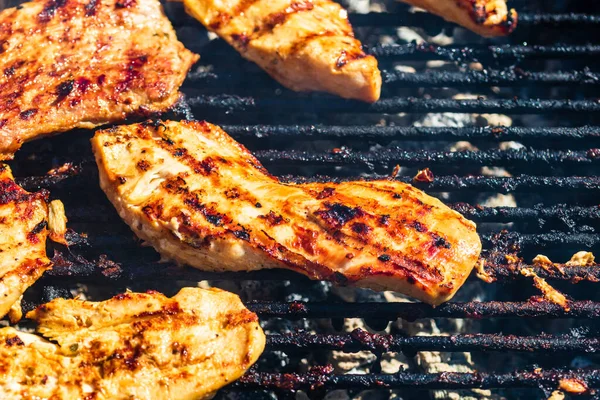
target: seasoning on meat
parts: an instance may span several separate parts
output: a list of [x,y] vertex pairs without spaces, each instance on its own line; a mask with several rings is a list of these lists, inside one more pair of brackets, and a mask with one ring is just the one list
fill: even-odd
[[11,159],[24,142],[46,135],[76,128],[88,128],[123,119],[129,115],[164,111],[173,105],[179,97],[178,89],[197,56],[185,49],[175,36],[175,32],[162,10],[159,0],[36,0],[0,12],[0,149],[0,159]]
[[20,303],[21,297],[25,290],[38,280],[46,270],[50,269],[52,264],[46,255],[46,239],[48,235],[47,223],[48,219],[47,192],[29,193],[16,184],[9,167],[4,164],[0,164],[0,319],[10,312],[11,320],[15,321],[21,318]]
[[218,289],[186,288],[170,299],[157,292],[139,293],[125,293],[103,302],[55,299],[26,315],[38,323],[37,331],[41,336],[21,332],[12,328],[0,328],[0,369],[5,372],[0,375],[0,390],[3,399],[86,399],[105,400],[138,399],[142,400],[195,399],[210,399],[219,388],[238,379],[258,358],[264,349],[265,337],[259,325],[257,316],[244,307],[238,296]]
[[324,91],[346,98],[375,102],[380,97],[381,78],[376,59],[363,51],[360,42],[355,38],[345,10],[338,4],[330,0],[231,0],[227,1],[203,0],[184,0],[186,11],[234,47],[245,58],[256,63],[281,84],[295,91]]
[[426,10],[447,20],[458,24],[484,37],[503,36],[509,34],[516,28],[518,16],[517,12],[513,9],[509,10],[505,0],[400,0],[406,3]]
[[[101,186],[121,216],[140,238],[152,244],[163,256],[200,269],[214,271],[244,271],[268,268],[286,268],[303,273],[313,279],[327,279],[337,283],[401,292],[435,305],[450,299],[465,281],[478,259],[482,247],[474,224],[436,199],[407,184],[385,180],[365,182],[319,183],[298,185],[282,183],[267,173],[263,166],[244,148],[219,128],[206,122],[150,122],[118,127],[96,133],[92,143],[100,173]],[[149,167],[143,171],[136,166],[143,159]]]

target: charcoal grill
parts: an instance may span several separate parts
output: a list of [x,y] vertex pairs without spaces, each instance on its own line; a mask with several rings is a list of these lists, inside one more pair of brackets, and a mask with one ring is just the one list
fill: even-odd
[[[485,250],[486,272],[497,281],[487,286],[473,276],[453,301],[435,308],[420,303],[384,302],[380,295],[364,292],[356,302],[343,302],[325,286],[286,271],[216,274],[159,263],[156,253],[137,242],[98,188],[96,169],[89,145],[90,133],[84,131],[26,144],[11,166],[26,190],[44,188],[65,202],[71,229],[82,234],[71,233],[72,248],[55,252],[55,267],[28,294],[27,307],[57,296],[71,296],[70,289],[85,284],[90,296],[106,297],[126,289],[158,289],[171,294],[180,286],[206,280],[240,293],[250,309],[258,313],[268,327],[267,349],[257,367],[218,395],[233,398],[266,398],[275,395],[286,398],[301,390],[313,398],[344,388],[352,395],[368,389],[411,399],[425,398],[432,389],[463,390],[484,387],[509,398],[546,398],[562,379],[573,378],[585,383],[591,396],[600,385],[600,335],[597,319],[600,315],[600,267],[563,264],[562,271],[529,265],[538,252],[564,263],[576,250],[600,251],[600,102],[596,94],[600,83],[600,67],[591,61],[600,55],[600,45],[593,42],[600,32],[600,17],[590,4],[587,13],[573,13],[566,1],[547,9],[534,2],[514,1],[520,13],[519,29],[510,37],[485,41],[435,17],[394,3],[386,13],[351,14],[351,20],[369,52],[378,56],[384,79],[383,98],[372,106],[322,95],[295,94],[285,90],[219,40],[209,41],[203,27],[185,14],[179,4],[167,4],[167,11],[185,45],[203,56],[198,68],[192,71],[182,89],[186,96],[169,118],[198,118],[220,124],[234,137],[250,148],[270,171],[290,182],[381,178],[389,176],[395,164],[404,167],[396,178],[443,198],[449,205],[478,223]],[[400,352],[410,357],[421,351],[470,352],[476,357],[473,372],[424,373],[417,368],[382,374],[379,362],[386,352]],[[339,334],[335,329],[343,318],[364,318],[370,328],[382,330],[392,320],[463,319],[474,324],[471,331],[448,335],[412,336],[400,332],[372,333],[362,330]],[[514,117],[513,126],[414,126],[414,120],[430,113],[499,113]],[[378,358],[368,365],[366,374],[335,374],[322,355],[333,350],[348,352],[368,350]],[[454,44],[406,43],[381,44],[380,37],[395,35],[395,28],[405,25],[426,29],[424,35],[445,31],[454,35]],[[551,302],[529,297],[537,294],[528,278],[521,276],[520,269],[527,266],[572,297],[569,311]],[[485,193],[513,193],[519,207],[480,207],[477,200]],[[413,182],[416,170],[429,167],[436,177],[433,182]],[[470,141],[478,150],[448,151],[450,142]],[[504,167],[509,176],[481,175],[481,166]],[[499,149],[499,142],[522,142],[522,148]],[[458,92],[478,95],[470,99],[451,98]],[[415,74],[393,67],[399,64],[415,67]],[[489,361],[501,356],[510,362],[503,366]],[[67,163],[71,166],[49,175],[47,171]],[[283,359],[309,360],[299,367]],[[432,67],[431,60],[447,61],[441,68]],[[478,286],[481,301],[476,300],[470,288]],[[519,261],[507,262],[506,254],[517,254]],[[268,288],[252,292],[252,285]]]

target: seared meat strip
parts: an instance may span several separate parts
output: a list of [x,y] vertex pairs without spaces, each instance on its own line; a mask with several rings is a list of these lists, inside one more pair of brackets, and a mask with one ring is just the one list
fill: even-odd
[[52,264],[46,255],[46,239],[48,235],[48,208],[47,204],[48,192],[29,193],[16,184],[9,167],[4,164],[0,164],[0,319],[13,310],[15,314],[10,319],[20,319],[20,298],[27,288],[34,284]]
[[0,389],[3,399],[102,399],[194,400],[211,398],[219,388],[239,378],[257,359],[264,349],[265,337],[259,325],[257,316],[246,309],[236,295],[217,289],[186,288],[170,299],[159,293],[124,293],[104,302],[56,299],[27,314],[39,324],[37,330],[44,338],[9,328],[0,329],[0,370],[5,371],[0,377]]
[[375,102],[380,96],[381,78],[376,59],[363,53],[360,41],[355,38],[345,10],[338,4],[330,0],[230,0],[226,1],[204,0],[184,0],[187,12],[232,45],[242,56],[256,63],[281,84],[295,91],[326,91],[346,98]]
[[10,159],[23,143],[41,136],[77,128],[89,128],[122,119],[131,114],[139,113],[143,115],[166,110],[175,103],[179,96],[178,89],[197,56],[185,49],[175,36],[175,32],[162,10],[159,0],[38,0],[0,11],[0,159]]
[[401,0],[401,1],[426,10],[447,20],[458,24],[484,37],[503,36],[509,34],[516,28],[518,15],[514,9],[509,10],[505,0]]
[[206,122],[149,122],[99,131],[91,141],[100,173],[101,186],[121,216],[139,237],[149,242],[164,256],[204,270],[219,271],[245,271],[266,268],[289,268],[315,279],[327,279],[344,284],[399,291],[434,305],[450,299],[464,282],[478,259],[481,246],[474,224],[436,199],[406,184],[389,181],[297,185],[280,183],[244,148],[219,128]]

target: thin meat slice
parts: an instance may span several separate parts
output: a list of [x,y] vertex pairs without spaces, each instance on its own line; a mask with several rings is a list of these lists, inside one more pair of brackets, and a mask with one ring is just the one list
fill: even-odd
[[141,293],[125,293],[103,302],[55,299],[26,315],[38,323],[37,331],[41,336],[21,332],[12,328],[0,329],[0,369],[4,372],[0,376],[0,389],[3,399],[75,399],[118,400],[122,399],[167,400],[173,399],[184,400],[210,399],[219,388],[239,378],[258,358],[264,349],[265,337],[259,325],[257,316],[244,307],[237,295],[217,289],[185,288],[171,299],[157,292]]
[[389,181],[358,182],[297,185],[280,183],[248,151],[219,128],[206,122],[149,122],[99,131],[91,141],[99,169],[101,186],[121,216],[138,236],[151,244],[165,257],[203,270],[216,271],[246,271],[267,268],[287,268],[304,274],[313,279],[327,279],[337,283],[401,292],[434,305],[450,299],[465,281],[477,261],[482,246],[474,224],[436,199],[407,184]]
[[376,59],[364,53],[360,42],[355,38],[345,10],[338,4],[329,0],[184,0],[186,11],[234,47],[245,58],[256,63],[281,84],[295,91],[324,91],[346,98],[375,102],[380,97],[381,78]]
[[168,110],[180,96],[178,90],[191,66],[198,57],[186,49],[177,39],[173,28],[164,14],[158,0],[36,0],[0,12],[0,160],[11,159],[24,142],[43,136],[76,128],[88,128],[123,119],[132,114],[146,114]]

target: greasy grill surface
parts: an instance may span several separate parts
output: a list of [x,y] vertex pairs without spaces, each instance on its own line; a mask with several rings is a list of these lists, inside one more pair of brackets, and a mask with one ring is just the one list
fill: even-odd
[[[77,244],[54,255],[56,265],[39,286],[42,300],[68,293],[64,290],[78,282],[116,292],[125,288],[170,290],[173,281],[190,286],[201,279],[241,290],[249,308],[275,328],[268,330],[267,351],[259,365],[230,389],[238,392],[272,390],[281,395],[303,389],[316,397],[336,388],[356,390],[402,388],[402,397],[423,399],[422,389],[494,388],[509,398],[545,397],[564,379],[577,378],[591,388],[600,387],[599,350],[600,294],[597,289],[600,267],[559,264],[557,269],[531,265],[538,252],[564,264],[577,250],[600,251],[600,106],[596,94],[600,70],[588,61],[600,54],[600,44],[593,43],[600,26],[600,15],[538,10],[527,2],[518,2],[514,7],[529,7],[520,13],[519,28],[511,38],[487,43],[472,35],[448,45],[405,43],[380,44],[379,35],[395,35],[395,28],[404,24],[452,33],[453,26],[427,13],[412,14],[405,6],[388,13],[349,14],[368,52],[379,57],[384,81],[382,101],[369,105],[321,95],[294,94],[281,88],[219,40],[209,42],[199,24],[184,14],[180,4],[168,4],[167,11],[186,47],[201,54],[200,69],[192,70],[182,89],[187,97],[169,118],[195,116],[218,124],[252,151],[274,173],[291,182],[387,178],[397,163],[404,168],[395,178],[442,197],[452,208],[477,222],[484,246],[485,270],[498,284],[484,285],[473,275],[455,300],[435,308],[419,303],[388,303],[368,297],[351,304],[329,295],[307,295],[317,287],[306,279],[288,271],[261,271],[250,273],[208,273],[158,262],[156,253],[137,242],[98,188],[96,168],[89,147],[89,134],[81,132],[27,144],[12,165],[19,182],[27,190],[45,188],[65,202],[70,228],[88,236],[70,235]],[[400,352],[410,357],[421,351],[460,352],[514,354],[520,362],[508,365],[476,364],[478,372],[426,374],[414,369],[383,375],[379,361],[385,352]],[[409,321],[432,318],[441,325],[447,320],[463,319],[477,328],[455,335],[411,336],[404,333],[373,334],[360,330],[344,333],[294,331],[304,321],[318,321],[323,318],[334,322],[343,318],[362,318],[379,328],[398,318]],[[515,118],[512,126],[485,127],[459,123],[445,126],[413,126],[416,117],[429,113],[503,113]],[[366,375],[338,375],[318,354],[335,350],[350,353],[366,349],[378,357]],[[519,269],[528,267],[572,297],[568,309],[532,296],[540,295]],[[302,371],[268,361],[281,352],[309,357],[314,368]],[[519,207],[478,204],[486,195],[513,193]],[[417,170],[426,166],[435,173],[433,183],[413,180]],[[510,176],[482,175],[481,166],[504,167]],[[457,152],[448,151],[449,143],[468,141],[478,148]],[[571,362],[577,355],[590,361],[588,370]],[[427,68],[425,61],[449,61],[443,68]],[[44,173],[69,161],[72,166],[49,176]],[[500,148],[500,143],[515,140],[525,148]],[[404,64],[416,67],[416,74],[395,67]],[[451,98],[456,93],[474,93],[470,99]],[[254,294],[244,289],[253,285],[266,285]],[[297,291],[291,296],[283,288],[289,282]],[[471,290],[482,285],[482,302]],[[504,255],[513,254],[523,257],[509,263]],[[545,389],[525,392],[508,390],[517,388]],[[547,41],[539,38],[541,29],[549,34]],[[587,330],[569,330],[584,325]]]

